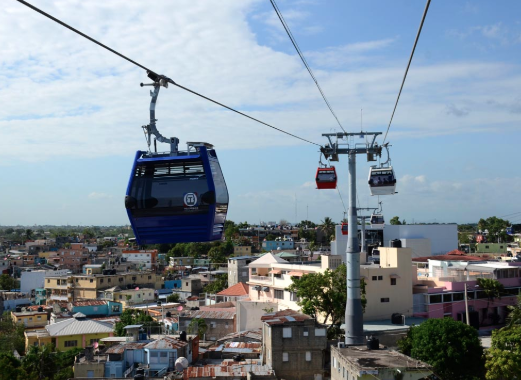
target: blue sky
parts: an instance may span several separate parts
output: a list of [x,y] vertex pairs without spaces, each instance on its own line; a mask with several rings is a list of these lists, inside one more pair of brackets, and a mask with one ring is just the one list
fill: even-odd
[[[148,80],[144,72],[12,0],[0,10],[0,166],[1,173],[0,225],[68,224],[75,225],[127,225],[123,199],[135,151],[146,147],[140,126],[148,122],[149,92],[138,85]],[[387,220],[396,215],[410,222],[477,222],[481,217],[500,216],[518,212],[521,178],[517,169],[521,124],[521,4],[517,1],[432,1],[389,136],[392,161],[398,180],[396,195],[380,197]],[[321,134],[340,130],[296,53],[267,0],[209,2],[198,0],[156,2],[153,8],[140,1],[71,1],[33,0],[33,4],[139,62],[185,86],[313,142],[326,144]],[[363,108],[363,130],[385,133],[425,4],[421,1],[281,1],[277,3],[341,123],[350,132],[360,131],[360,112]],[[206,141],[216,145],[230,193],[230,220],[251,222],[310,219],[317,222],[328,216],[339,222],[344,210],[337,191],[317,191],[313,182],[319,156],[316,146],[304,143],[220,108],[174,87],[161,90],[157,107],[158,129],[166,136],[177,136],[182,141]],[[359,204],[363,207],[377,207],[378,198],[370,196],[366,183],[369,164],[359,155],[357,169]],[[347,203],[347,159],[336,164],[341,195]]]

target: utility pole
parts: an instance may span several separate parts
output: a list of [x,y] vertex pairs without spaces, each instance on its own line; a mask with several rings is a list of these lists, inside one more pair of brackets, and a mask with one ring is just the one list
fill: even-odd
[[[360,291],[360,254],[358,236],[357,218],[356,197],[356,154],[367,154],[367,161],[376,161],[375,156],[380,156],[382,148],[375,143],[376,138],[382,132],[370,132],[348,133],[334,133],[322,134],[329,139],[329,145],[320,148],[326,159],[330,158],[331,161],[339,161],[338,155],[343,154],[348,154],[349,188],[348,231],[348,237],[346,253],[347,279],[347,298],[345,316],[345,341],[346,345],[360,345],[364,343],[363,324],[363,315]],[[353,143],[353,136],[363,137],[367,136],[373,138],[365,140],[363,143]],[[351,137],[351,143],[349,143],[349,137]]]
[[464,296],[465,304],[466,320],[466,324],[469,325],[470,325],[469,318],[469,310],[468,303],[467,288],[467,284],[465,281],[464,288],[465,286]]

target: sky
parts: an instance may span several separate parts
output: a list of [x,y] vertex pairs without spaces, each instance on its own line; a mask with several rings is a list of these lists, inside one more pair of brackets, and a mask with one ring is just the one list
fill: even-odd
[[[129,223],[123,203],[135,151],[147,149],[141,126],[149,123],[149,87],[140,88],[140,82],[150,82],[143,70],[46,18],[14,0],[3,1],[0,16],[0,225],[124,225]],[[357,159],[357,202],[359,207],[377,207],[380,200],[387,221],[396,216],[410,223],[472,223],[491,216],[501,217],[520,212],[521,174],[517,166],[521,136],[521,2],[516,0],[490,1],[432,1],[387,139],[397,180],[397,194],[372,198],[366,181],[370,165],[361,154]],[[168,0],[149,3],[135,0],[31,0],[34,5],[154,71],[172,78],[176,83],[322,146],[328,142],[321,134],[341,131],[290,41],[268,0]],[[348,168],[346,155],[337,162],[338,190],[316,190],[314,179],[319,160],[319,147],[275,131],[175,87],[161,89],[156,109],[157,127],[164,136],[178,136],[183,147],[186,141],[205,141],[215,145],[230,194],[228,219],[250,223],[310,220],[318,223],[326,217],[341,221],[348,201]],[[339,121],[348,132],[386,132],[425,5],[424,1],[278,0],[278,6]],[[509,220],[521,223],[519,214]]]

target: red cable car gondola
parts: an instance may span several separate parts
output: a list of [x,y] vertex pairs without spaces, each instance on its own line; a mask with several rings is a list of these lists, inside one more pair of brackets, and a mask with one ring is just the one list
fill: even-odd
[[336,171],[334,166],[329,167],[319,168],[318,167],[316,175],[316,181],[317,189],[336,189],[337,181]]
[[342,235],[348,235],[348,223],[343,222],[341,225],[341,229]]

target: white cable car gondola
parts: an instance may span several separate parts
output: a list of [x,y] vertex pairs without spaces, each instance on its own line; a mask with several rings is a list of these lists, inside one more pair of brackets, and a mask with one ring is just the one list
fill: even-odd
[[396,185],[396,180],[394,172],[392,166],[382,167],[372,166],[370,169],[368,181],[369,187],[372,195],[390,195],[395,193]]
[[386,148],[388,157],[387,161],[383,163],[378,166],[371,166],[369,173],[368,182],[371,194],[372,195],[391,195],[395,193],[396,187],[396,179],[392,165],[390,165],[390,158],[387,143],[383,146]]
[[380,213],[372,213],[370,220],[371,227],[374,229],[383,229],[385,223],[383,215]]

